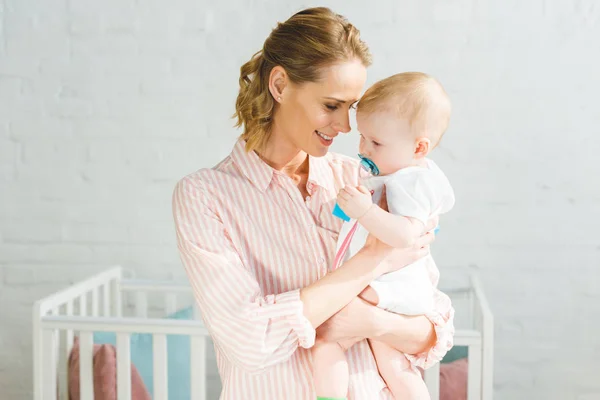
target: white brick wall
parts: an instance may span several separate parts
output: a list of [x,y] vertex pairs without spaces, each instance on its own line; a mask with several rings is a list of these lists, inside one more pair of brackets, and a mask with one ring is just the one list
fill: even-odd
[[[120,263],[146,277],[183,276],[174,241],[169,200],[175,180],[198,168],[212,165],[226,155],[236,137],[230,118],[236,93],[239,66],[258,48],[274,24],[310,2],[229,1],[209,6],[207,1],[105,0],[0,0],[0,383],[2,399],[28,399],[31,395],[31,302],[110,263]],[[456,187],[457,207],[444,221],[434,251],[444,275],[444,265],[460,265],[480,272],[497,320],[495,391],[498,399],[600,399],[599,280],[600,165],[594,156],[600,153],[598,100],[600,53],[600,8],[595,0],[485,1],[481,0],[389,1],[369,5],[361,0],[333,4],[361,29],[375,56],[368,82],[402,70],[424,70],[437,76],[450,92],[455,109],[451,126],[436,156]],[[354,155],[355,136],[338,141],[335,149]]]

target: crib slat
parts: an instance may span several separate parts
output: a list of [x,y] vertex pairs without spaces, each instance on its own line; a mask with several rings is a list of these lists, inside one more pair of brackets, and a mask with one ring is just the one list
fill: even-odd
[[154,400],[167,400],[168,396],[168,385],[167,362],[167,346],[166,335],[162,334],[153,334],[153,368]]
[[482,400],[492,400],[493,396],[493,350],[493,328],[492,321],[484,321],[484,332],[482,344],[483,344],[482,359]]
[[206,400],[206,341],[204,337],[200,336],[191,336],[190,340],[191,348],[191,400]]
[[92,371],[93,367],[93,332],[80,332],[79,338],[80,352],[80,396],[81,400],[93,400],[94,396],[93,379],[93,375]]
[[87,316],[87,293],[85,293],[80,296],[79,297],[79,315],[82,316]]
[[137,291],[136,294],[135,309],[136,315],[137,317],[146,318],[147,316],[147,312],[148,308],[147,303],[147,293],[142,291]]
[[167,315],[174,313],[177,311],[177,295],[174,293],[167,293],[165,296],[165,310]]
[[56,385],[57,341],[57,331],[53,329],[49,330],[44,330],[42,334],[43,352],[43,363],[44,367],[43,372],[43,396],[49,396],[43,398],[54,398],[57,389]]
[[113,317],[122,317],[122,300],[121,285],[119,280],[116,279],[111,281],[112,301],[113,310],[112,308]]
[[427,387],[430,394],[430,400],[439,400],[440,392],[440,364],[438,363],[433,366],[425,371],[424,376]]
[[[65,363],[61,367],[62,376],[60,384],[61,390],[61,400],[68,400],[68,362],[69,358],[73,345],[73,330],[69,329],[64,330],[63,341],[64,359]],[[69,300],[65,306],[65,315],[69,316],[73,316],[73,301]]]
[[99,289],[100,288],[96,287],[92,289],[92,316],[97,317],[95,316],[99,316]]
[[[60,330],[54,330],[54,338],[52,346],[45,349],[49,352],[51,348],[52,355],[51,359],[46,360],[46,362],[49,367],[51,376],[54,376],[56,381],[56,378],[60,367],[59,363],[60,363],[59,353],[60,337]],[[59,313],[60,307],[58,306],[54,306],[48,311],[48,315],[59,316],[60,312]],[[47,394],[52,393],[51,398],[54,398],[54,393],[58,393],[62,386],[57,384],[59,382],[54,382],[54,391],[48,391]]]
[[130,351],[130,335],[127,333],[117,333],[117,400],[131,400],[131,374]]
[[481,400],[481,379],[482,357],[482,346],[478,344],[476,345],[472,345],[468,347],[468,372],[467,395],[467,400]]
[[110,288],[109,284],[105,284],[102,286],[103,292],[103,314],[101,315],[108,317],[110,316]]
[[[69,356],[72,348],[73,342],[73,330],[68,329],[68,330],[64,331],[66,332],[65,337],[65,349],[67,358],[67,360]],[[74,311],[73,301],[71,300],[66,303],[66,306],[65,315],[70,316],[72,316]]]

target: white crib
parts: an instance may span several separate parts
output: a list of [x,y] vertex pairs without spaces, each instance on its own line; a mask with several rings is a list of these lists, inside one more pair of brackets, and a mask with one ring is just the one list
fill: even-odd
[[[493,400],[493,354],[494,344],[493,340],[494,330],[493,316],[489,306],[480,281],[475,275],[470,275],[468,279],[469,283],[462,288],[442,289],[451,298],[456,311],[455,324],[456,330],[454,340],[454,346],[466,346],[468,350],[468,372],[467,395],[468,400]],[[429,389],[432,400],[439,400],[440,378],[440,365],[439,363],[425,371],[425,381]]]
[[[82,400],[93,400],[93,332],[117,332],[117,392],[119,400],[131,400],[131,380],[130,335],[134,333],[147,333],[153,335],[153,391],[155,400],[164,400],[168,398],[167,355],[166,335],[189,335],[191,353],[191,400],[207,400],[207,371],[206,362],[208,333],[201,321],[172,320],[151,316],[151,310],[160,317],[174,312],[184,303],[187,307],[192,303],[190,287],[185,283],[140,281],[124,278],[121,267],[114,267],[38,301],[34,305],[33,328],[34,400],[68,399],[67,386],[67,362],[73,343],[74,334],[78,331],[80,350],[80,388]],[[447,291],[455,301],[466,301],[468,318],[473,323],[466,329],[456,329],[455,345],[468,347],[468,400],[492,400],[493,320],[481,287],[477,279],[472,278],[470,286],[462,290]],[[434,400],[439,400],[439,365],[426,370],[425,379]],[[133,316],[124,316],[129,309],[124,297],[133,300]],[[162,299],[159,304],[149,308],[149,300]]]
[[[167,400],[167,354],[166,335],[190,335],[191,361],[191,400],[206,400],[206,341],[209,336],[201,321],[172,320],[161,318],[149,318],[148,298],[150,294],[158,295],[164,299],[163,308],[166,314],[176,312],[181,295],[190,295],[190,286],[169,282],[152,282],[123,279],[122,268],[115,267],[36,302],[34,306],[33,331],[34,400],[56,399],[58,385],[59,398],[67,400],[67,360],[73,344],[74,331],[79,333],[80,355],[80,387],[82,400],[93,400],[93,379],[92,368],[93,346],[93,332],[117,332],[117,387],[119,400],[131,400],[130,334],[135,333],[153,334],[153,386],[155,400]],[[135,317],[123,317],[125,305],[122,298],[133,294]]]

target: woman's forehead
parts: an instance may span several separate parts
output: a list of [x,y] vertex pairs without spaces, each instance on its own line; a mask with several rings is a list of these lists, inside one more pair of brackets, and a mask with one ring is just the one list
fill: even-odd
[[328,98],[334,101],[339,100],[343,102],[355,102],[360,97],[366,80],[366,67],[358,61],[346,61],[348,62],[339,63],[324,67],[321,73],[321,78],[318,82],[314,82],[314,87],[319,93],[321,97]]

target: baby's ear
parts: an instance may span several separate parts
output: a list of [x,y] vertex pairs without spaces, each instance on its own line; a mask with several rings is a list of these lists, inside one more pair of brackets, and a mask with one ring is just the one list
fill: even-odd
[[430,149],[431,143],[429,139],[425,137],[417,139],[417,140],[415,144],[415,157],[420,159],[426,157],[430,151]]

